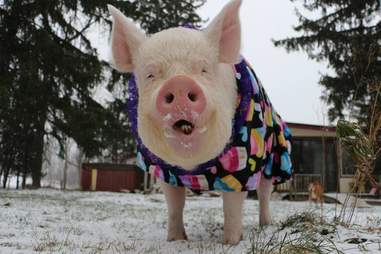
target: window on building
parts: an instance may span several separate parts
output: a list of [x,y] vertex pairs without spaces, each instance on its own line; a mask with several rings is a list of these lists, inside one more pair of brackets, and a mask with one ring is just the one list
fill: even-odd
[[291,155],[295,171],[295,173],[306,174],[321,174],[323,165],[323,149],[321,139],[295,139],[293,142],[293,147]]
[[375,165],[374,172],[373,170],[373,175],[380,177],[381,177],[381,156],[379,156],[376,160]]
[[349,153],[343,147],[342,152],[342,174],[345,175],[354,175],[355,173],[355,165],[353,160]]
[[[348,152],[343,148],[342,151],[342,167],[343,167],[342,171],[342,175],[354,175],[356,171],[355,165],[354,161]],[[381,156],[379,156],[376,160],[374,169],[372,173],[373,175],[377,176],[381,175]]]
[[336,143],[334,139],[326,139],[325,145],[326,147],[326,161],[325,182],[325,191],[329,192],[333,192],[338,191],[338,184],[337,186],[338,178],[338,173],[337,160],[336,147]]
[[337,186],[338,174],[337,165],[336,142],[335,138],[329,137],[324,137],[324,146],[322,137],[297,137],[299,138],[294,138],[293,143],[291,156],[295,173],[300,174],[299,179],[302,183],[295,188],[301,188],[305,191],[308,183],[315,180],[318,180],[324,183],[324,187],[327,192],[337,191]]

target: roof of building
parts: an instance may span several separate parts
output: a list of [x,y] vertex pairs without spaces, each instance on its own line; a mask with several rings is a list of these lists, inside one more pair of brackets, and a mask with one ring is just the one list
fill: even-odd
[[291,128],[305,129],[310,130],[327,131],[332,132],[336,132],[336,126],[318,125],[311,124],[299,123],[287,122],[287,125]]

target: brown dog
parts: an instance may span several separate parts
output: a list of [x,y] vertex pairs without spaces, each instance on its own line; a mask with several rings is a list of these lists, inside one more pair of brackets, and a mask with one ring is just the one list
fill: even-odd
[[309,201],[313,202],[316,204],[320,204],[322,207],[324,200],[324,189],[322,185],[319,181],[315,181],[310,183],[309,183],[308,187],[309,197]]

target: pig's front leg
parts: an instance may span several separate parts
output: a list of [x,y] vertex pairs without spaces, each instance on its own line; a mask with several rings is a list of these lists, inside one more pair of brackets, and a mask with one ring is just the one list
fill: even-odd
[[257,193],[259,201],[260,212],[259,213],[259,220],[260,226],[263,226],[271,224],[271,218],[269,205],[272,191],[273,189],[272,181],[268,179],[267,179],[262,176],[261,179],[260,183],[257,189]]
[[161,187],[165,195],[168,211],[168,230],[167,241],[187,240],[187,238],[183,222],[183,211],[185,203],[185,187],[175,187],[168,184],[164,182],[161,182]]
[[244,201],[247,195],[247,192],[223,192],[223,199],[224,221],[224,244],[232,244],[234,245],[239,243],[242,238],[242,210]]

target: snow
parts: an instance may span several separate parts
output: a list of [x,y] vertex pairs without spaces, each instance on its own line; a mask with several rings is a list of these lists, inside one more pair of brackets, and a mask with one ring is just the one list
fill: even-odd
[[199,133],[203,133],[207,131],[207,127],[203,126],[205,127],[202,127],[199,131]]
[[169,112],[163,119],[164,121],[168,121],[172,119],[172,116]]
[[[166,242],[166,226],[167,222],[166,207],[163,194],[152,194],[148,195],[125,193],[65,191],[48,189],[32,190],[6,190],[0,189],[0,254],[14,253],[161,253],[246,253],[253,241],[252,232],[258,228],[258,201],[249,199],[245,202],[244,211],[244,239],[238,246],[226,246],[221,244],[223,225],[222,198],[204,196],[188,197],[185,210],[185,223],[189,241]],[[354,225],[349,228],[338,226],[336,232],[330,236],[338,248],[347,253],[381,253],[381,206],[356,209]],[[294,214],[315,209],[314,205],[304,202],[272,201],[271,205],[275,222],[279,222]],[[324,211],[325,217],[332,218],[340,207],[332,204],[324,204]],[[257,234],[265,241],[274,234],[278,227],[274,225]],[[360,244],[351,244],[346,242],[352,238],[366,238],[367,242]]]

